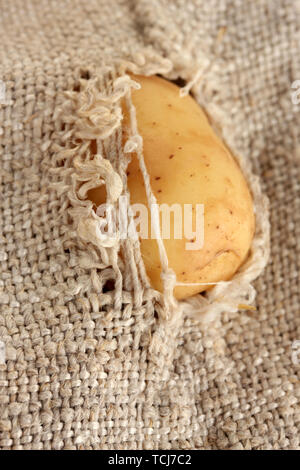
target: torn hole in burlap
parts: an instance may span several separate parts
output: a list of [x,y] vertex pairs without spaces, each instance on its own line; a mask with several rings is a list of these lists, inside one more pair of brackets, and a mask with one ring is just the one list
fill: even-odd
[[[60,105],[64,146],[55,150],[51,170],[54,177],[52,184],[62,201],[62,210],[67,210],[70,216],[70,232],[65,235],[64,243],[75,251],[78,264],[90,274],[87,284],[91,284],[98,294],[106,296],[109,304],[115,309],[123,309],[125,303],[131,303],[135,308],[151,304],[162,324],[178,328],[185,314],[195,315],[205,323],[215,318],[224,311],[236,312],[241,304],[250,304],[254,301],[255,291],[251,283],[260,273],[266,264],[269,253],[268,203],[261,190],[258,178],[252,173],[249,162],[236,152],[230,126],[220,107],[210,101],[210,95],[220,89],[215,81],[213,66],[204,58],[202,66],[197,69],[193,66],[179,67],[174,63],[148,51],[144,50],[125,60],[117,60],[99,68],[92,66],[86,69],[77,71],[77,83],[72,91],[67,91]],[[134,108],[131,101],[131,90],[139,86],[128,73],[147,75],[159,74],[169,79],[181,78],[187,83],[180,91],[181,96],[192,91],[195,98],[209,115],[211,123],[235,156],[250,186],[254,201],[256,220],[256,232],[248,259],[231,281],[220,283],[205,294],[199,294],[185,301],[176,302],[172,294],[177,278],[169,266],[162,240],[158,236],[158,242],[163,271],[164,295],[151,288],[142,259],[138,240],[121,240],[117,237],[105,239],[99,236],[99,226],[100,220],[87,196],[88,190],[102,185],[106,188],[107,201],[117,208],[120,195],[129,197],[126,174],[130,152],[136,152],[139,157],[149,203],[155,202],[142,156],[142,139],[138,132]],[[122,137],[122,115],[121,100],[125,100],[131,117],[131,134],[123,148]],[[103,289],[108,281],[113,288],[103,293]],[[155,336],[151,343],[155,349]]]

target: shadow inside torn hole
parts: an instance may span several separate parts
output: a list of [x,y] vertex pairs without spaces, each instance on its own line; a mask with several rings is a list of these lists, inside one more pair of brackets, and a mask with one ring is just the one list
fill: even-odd
[[186,87],[187,82],[180,77],[176,78],[178,79],[172,80],[168,80],[171,82],[178,86],[178,87],[183,88],[185,85]]
[[183,79],[180,77],[177,78],[172,80],[167,78],[164,76],[160,74],[157,74],[157,76],[174,84],[181,88],[185,86],[186,86],[187,82]]

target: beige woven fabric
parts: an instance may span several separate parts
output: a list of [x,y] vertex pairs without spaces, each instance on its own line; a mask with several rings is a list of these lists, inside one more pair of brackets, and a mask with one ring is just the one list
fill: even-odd
[[[291,83],[300,78],[299,42],[300,38],[300,14],[293,0],[157,1],[14,0],[1,3],[0,79],[4,85],[0,99],[1,199],[0,282],[0,449],[299,449],[300,393],[296,341],[300,339],[300,185],[299,141],[300,107],[291,103]],[[124,95],[130,107],[130,88],[135,85],[123,74],[129,70],[147,74],[158,73],[174,79],[179,76],[189,82],[195,96],[220,125],[227,143],[244,158],[240,161],[255,193],[259,230],[252,260],[241,295],[252,302],[254,294],[249,282],[260,272],[268,252],[265,202],[256,179],[249,173],[249,162],[260,177],[264,192],[270,197],[271,259],[263,274],[255,281],[257,311],[238,311],[228,303],[224,313],[218,312],[216,298],[208,300],[207,313],[218,313],[213,321],[205,324],[200,316],[183,316],[180,308],[166,319],[165,300],[148,286],[137,245],[124,242],[125,264],[117,256],[118,246],[98,244],[91,205],[85,199],[86,191],[102,178],[110,190],[109,199],[116,204],[121,190],[126,191],[126,148],[122,149],[119,100]],[[139,149],[140,142],[133,129],[127,150]],[[98,159],[89,154],[90,140],[97,140]],[[238,296],[228,287],[231,301]]]

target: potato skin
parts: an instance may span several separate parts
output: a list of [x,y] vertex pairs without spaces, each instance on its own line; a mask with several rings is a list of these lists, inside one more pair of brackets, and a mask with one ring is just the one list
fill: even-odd
[[[204,245],[202,249],[194,251],[186,250],[187,238],[163,240],[169,261],[169,265],[176,273],[178,282],[187,283],[210,283],[230,279],[245,260],[248,254],[254,234],[255,222],[252,198],[244,177],[236,161],[222,142],[213,131],[204,112],[190,95],[180,99],[178,87],[166,80],[155,76],[150,77],[134,76],[135,80],[141,84],[141,89],[133,92],[132,98],[136,111],[139,132],[143,138],[144,159],[150,178],[152,190],[159,204],[194,204],[204,204]],[[141,250],[147,273],[154,288],[162,291],[161,268],[156,239],[141,239]],[[140,203],[148,205],[142,176],[136,155],[132,153],[132,159],[128,169],[128,182],[131,204]],[[183,299],[205,290],[210,286],[204,285],[176,286],[173,293],[177,299]],[[95,189],[90,191],[89,197],[97,204],[104,202],[100,192]],[[124,107],[124,140],[126,139],[129,122],[128,115]],[[173,231],[173,225],[171,225],[171,238]]]

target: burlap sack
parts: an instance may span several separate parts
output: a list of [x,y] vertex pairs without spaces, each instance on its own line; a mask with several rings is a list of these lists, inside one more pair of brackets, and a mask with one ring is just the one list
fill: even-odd
[[[285,0],[179,1],[21,1],[1,2],[1,71],[0,137],[2,166],[1,242],[0,391],[0,448],[8,449],[299,449],[299,372],[297,342],[300,338],[299,302],[300,226],[299,153],[297,149],[300,107],[291,103],[291,83],[300,78],[299,43],[299,13],[294,2]],[[123,148],[120,101],[123,97],[131,108],[130,91],[135,85],[126,72],[149,74],[159,73],[171,80],[180,77],[212,118],[227,144],[235,153],[250,184],[255,199],[257,230],[250,258],[232,282],[215,287],[209,294],[175,306],[170,293],[174,279],[165,262],[165,293],[164,297],[150,288],[136,241],[99,241],[96,216],[85,195],[88,189],[102,182],[106,185],[109,202],[117,205],[119,194],[126,194],[126,167],[131,150],[138,153],[142,163],[142,147],[133,113],[130,139]],[[269,251],[267,202],[251,169],[252,165],[271,201],[271,261],[255,283],[257,310],[238,311],[238,304],[254,302],[254,289],[250,284],[265,267]],[[96,140],[97,157],[89,152]],[[118,255],[120,242],[125,255],[123,260]]]

